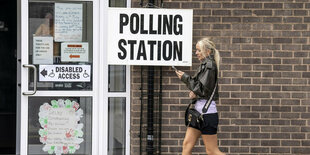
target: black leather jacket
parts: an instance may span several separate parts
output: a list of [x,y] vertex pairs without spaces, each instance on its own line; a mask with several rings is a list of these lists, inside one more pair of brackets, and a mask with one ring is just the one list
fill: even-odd
[[[211,55],[205,59],[200,65],[195,73],[193,77],[192,77],[187,74],[185,72],[181,78],[181,81],[185,83],[189,90],[193,91],[196,95],[197,96],[194,100],[193,98],[192,100],[194,104],[197,99],[205,99],[209,100],[210,97],[214,89],[216,83],[217,77],[217,66],[214,59],[213,55]],[[218,88],[217,88],[214,95],[213,100],[217,101],[219,97],[218,92]]]

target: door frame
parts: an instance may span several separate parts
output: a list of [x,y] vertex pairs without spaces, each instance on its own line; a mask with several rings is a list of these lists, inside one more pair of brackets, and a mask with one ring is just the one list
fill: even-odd
[[[125,131],[126,139],[126,150],[125,154],[130,155],[130,143],[131,139],[130,132],[131,125],[130,124],[131,99],[130,92],[131,89],[130,84],[131,72],[130,65],[126,65],[126,92],[109,92],[107,87],[108,83],[108,74],[109,66],[107,62],[108,58],[107,57],[108,47],[107,49],[108,43],[108,25],[107,20],[108,18],[109,0],[101,0],[100,3],[100,41],[100,51],[105,51],[100,56],[100,60],[99,62],[101,67],[100,70],[100,82],[104,82],[100,84],[99,93],[103,95],[99,95],[99,100],[106,104],[99,104],[99,109],[102,109],[102,111],[99,115],[99,122],[107,122],[107,123],[99,123],[99,132],[99,138],[100,136],[99,142],[100,146],[105,146],[103,147],[99,147],[99,155],[108,155],[108,137],[108,121],[109,123],[108,116],[109,113],[108,108],[108,101],[109,97],[126,97],[126,127]],[[127,8],[131,8],[131,0],[126,0],[126,4]]]
[[[18,93],[17,114],[16,154],[28,154],[28,97],[30,96],[23,95],[23,92],[28,92],[28,72],[29,74],[28,68],[24,68],[22,65],[29,64],[28,55],[29,55],[28,46],[28,25],[29,13],[28,15],[29,7],[29,0],[19,0],[17,5],[18,15],[17,13],[18,23],[17,37],[18,61],[18,73],[17,73],[20,85],[20,89],[16,92]],[[73,2],[77,1],[93,2],[93,71],[92,76],[93,82],[91,91],[42,91],[38,90],[35,95],[29,95],[32,97],[66,96],[79,97],[92,97],[92,150],[92,154],[98,154],[99,140],[99,133],[100,129],[98,123],[99,125],[99,111],[100,111],[98,99],[99,99],[99,84],[100,86],[99,77],[99,23],[99,0],[69,0]]]
[[[49,96],[92,96],[93,100],[92,109],[92,154],[108,154],[108,97],[126,97],[126,155],[130,155],[130,78],[130,66],[126,65],[126,92],[122,93],[108,92],[108,82],[107,45],[107,24],[106,20],[108,15],[109,1],[91,0],[70,0],[73,1],[93,1],[93,91],[38,91],[34,96],[40,96],[44,97]],[[28,150],[28,97],[30,96],[25,96],[21,93],[28,91],[28,77],[28,69],[21,66],[28,63],[28,17],[28,8],[29,0],[19,0],[17,6],[17,17],[18,21],[17,28],[18,26],[17,35],[17,54],[18,58],[17,65],[17,76],[19,86],[17,86],[17,115],[16,148],[16,154],[27,154]],[[127,0],[126,3],[129,8],[131,7],[131,0]],[[27,117],[21,117],[26,115]]]

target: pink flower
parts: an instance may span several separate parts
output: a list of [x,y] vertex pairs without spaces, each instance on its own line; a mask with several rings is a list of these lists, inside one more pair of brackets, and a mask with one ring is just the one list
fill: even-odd
[[66,133],[66,137],[68,138],[72,137],[73,133],[73,130],[71,129],[67,132]]
[[48,104],[44,104],[44,109],[46,110],[48,110],[52,107]]
[[76,101],[73,106],[73,107],[75,110],[76,112],[78,110],[79,106],[79,105]]
[[65,154],[69,153],[67,152],[69,151],[67,146],[63,146],[63,153]]
[[43,136],[45,137],[40,137],[40,141],[43,143],[45,143],[47,140],[47,136]]

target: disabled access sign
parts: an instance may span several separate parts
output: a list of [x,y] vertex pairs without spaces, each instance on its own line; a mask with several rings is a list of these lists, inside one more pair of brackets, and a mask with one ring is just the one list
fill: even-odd
[[91,66],[89,65],[40,65],[39,68],[39,81],[48,81],[67,82],[90,82],[91,76]]

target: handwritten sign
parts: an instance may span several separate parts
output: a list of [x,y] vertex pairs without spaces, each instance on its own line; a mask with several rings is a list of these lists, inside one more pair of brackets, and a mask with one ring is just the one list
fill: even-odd
[[82,132],[83,125],[82,123],[78,123],[83,114],[83,110],[80,108],[78,103],[74,101],[66,100],[59,99],[58,101],[54,100],[51,101],[52,104],[46,103],[40,106],[39,119],[40,124],[42,128],[39,129],[40,142],[44,144],[43,151],[47,152],[51,154],[55,153],[56,155],[67,154],[69,153],[72,154],[78,149],[81,148],[79,144],[83,142],[83,130]]
[[82,4],[62,3],[55,3],[55,40],[56,42],[75,41],[82,41],[82,31],[83,25],[82,27],[83,19],[83,15],[82,17],[83,10],[83,6]]
[[88,54],[89,56],[88,47],[88,43],[61,43],[61,61],[64,62],[88,62]]
[[53,64],[53,37],[33,37],[33,64]]

